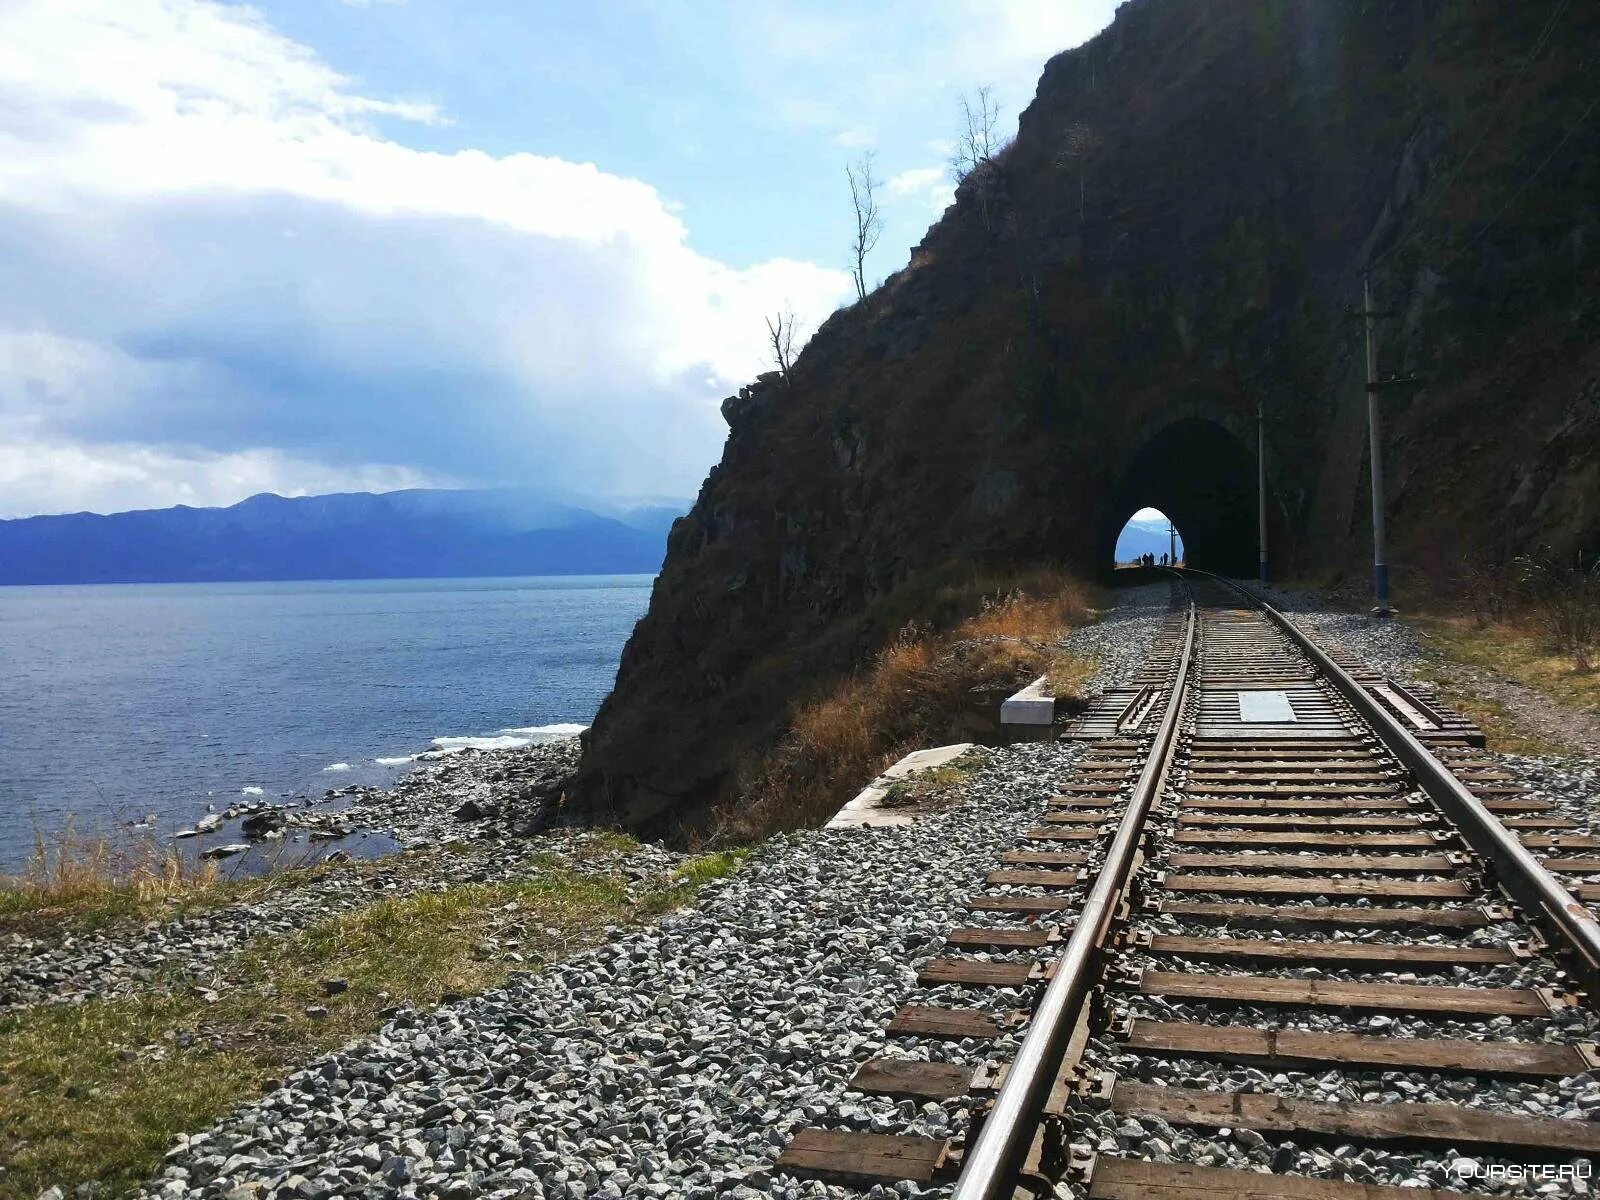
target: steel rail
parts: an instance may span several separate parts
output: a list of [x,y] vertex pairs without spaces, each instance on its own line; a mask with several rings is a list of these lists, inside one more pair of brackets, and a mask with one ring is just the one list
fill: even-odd
[[1414,774],[1420,787],[1435,801],[1492,871],[1498,884],[1531,915],[1540,918],[1576,960],[1573,964],[1583,986],[1593,991],[1600,987],[1600,922],[1544,866],[1422,742],[1289,619],[1248,588],[1231,580],[1186,567],[1184,571],[1225,584],[1246,598],[1278,626],[1377,733],[1392,753]]
[[1015,1177],[1034,1139],[1037,1126],[1088,993],[1099,974],[1097,958],[1129,880],[1148,814],[1163,787],[1169,770],[1191,667],[1197,627],[1196,607],[1191,596],[1183,643],[1176,663],[1171,694],[1145,764],[1107,853],[1106,859],[1082,907],[1052,979],[1033,1014],[1028,1030],[979,1134],[967,1152],[951,1200],[995,1200],[1013,1195]]

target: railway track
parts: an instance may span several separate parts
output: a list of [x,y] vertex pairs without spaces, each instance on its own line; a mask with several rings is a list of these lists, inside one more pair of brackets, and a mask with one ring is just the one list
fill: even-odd
[[817,1128],[798,1130],[777,1169],[861,1185],[953,1183],[956,1200],[1056,1193],[1102,1198],[1297,1197],[1318,1200],[1458,1194],[1591,1195],[1590,1164],[1600,1156],[1600,1018],[1590,1000],[1600,976],[1600,925],[1556,880],[1600,870],[1600,847],[1484,757],[1471,723],[1348,659],[1335,659],[1225,581],[1185,571],[1184,591],[1139,679],[1101,698],[1075,731],[1088,745],[1040,821],[996,866],[970,900],[971,924],[954,930],[918,979],[940,1002],[902,1007],[886,1030],[895,1050],[860,1065],[853,1088],[912,1100],[966,1103],[972,1117],[962,1140]]

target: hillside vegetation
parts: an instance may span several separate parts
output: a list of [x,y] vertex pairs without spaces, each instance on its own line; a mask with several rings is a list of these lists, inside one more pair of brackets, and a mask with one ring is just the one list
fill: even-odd
[[751,754],[740,766],[737,787],[712,813],[711,834],[717,842],[748,842],[778,831],[821,824],[885,768],[910,751],[993,733],[1000,699],[1042,674],[1049,675],[1056,698],[1070,704],[1079,697],[1093,666],[1058,646],[1064,632],[1092,617],[1092,590],[1063,572],[1044,569],[1022,573],[1010,581],[980,578],[921,591],[932,619],[970,612],[942,629],[926,620],[908,622],[865,666],[794,708],[786,733],[771,751]]

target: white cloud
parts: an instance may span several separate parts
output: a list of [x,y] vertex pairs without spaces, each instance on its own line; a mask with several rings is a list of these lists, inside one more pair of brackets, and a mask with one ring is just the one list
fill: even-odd
[[886,185],[889,194],[894,197],[922,201],[927,207],[930,214],[937,215],[943,212],[954,200],[954,186],[946,166],[907,169],[889,178]]
[[865,149],[873,146],[876,141],[875,135],[871,130],[859,128],[851,128],[842,130],[834,136],[833,143],[847,149]]
[[446,119],[429,102],[371,97],[247,8],[186,0],[22,0],[0,10],[0,242],[22,248],[0,281],[0,440],[37,446],[82,490],[46,489],[14,454],[0,477],[0,508],[12,511],[47,493],[70,507],[103,506],[156,480],[190,471],[209,501],[228,501],[227,489],[309,488],[314,480],[438,477],[684,492],[696,482],[723,434],[715,402],[764,367],[762,315],[788,302],[811,329],[850,291],[846,273],[781,258],[737,269],[694,251],[674,207],[646,183],[552,156],[415,150],[379,128]]
[[198,507],[223,506],[264,490],[290,496],[346,491],[383,491],[420,486],[449,486],[450,482],[403,466],[362,465],[347,468],[297,460],[269,447],[220,454],[192,448],[121,444],[20,443],[0,442],[0,518],[81,510],[85,495],[94,498],[96,512],[185,504]]
[[1066,4],[1059,0],[959,0],[951,16],[970,36],[957,42],[954,50],[981,70],[999,71],[1017,62],[1038,62],[1042,50],[1046,56],[1082,43],[1104,28],[1120,0],[1072,0]]
[[993,84],[1008,134],[1014,130],[1018,113],[1032,100],[1042,65],[1055,53],[1083,43],[1109,23],[1119,0],[889,0],[843,12],[821,13],[803,10],[791,0],[773,0],[762,5],[738,5],[734,33],[740,38],[737,65],[749,81],[751,94],[765,101],[779,121],[797,130],[870,127],[884,132],[901,124],[908,109],[947,105],[954,124],[956,93]]

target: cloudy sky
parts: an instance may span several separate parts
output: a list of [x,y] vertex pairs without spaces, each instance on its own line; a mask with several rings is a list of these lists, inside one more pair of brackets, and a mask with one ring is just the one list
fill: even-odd
[[808,331],[849,295],[847,159],[874,150],[889,220],[868,274],[893,272],[950,197],[947,161],[959,92],[992,83],[1011,130],[1046,58],[1103,28],[1116,0],[892,0],[804,4],[750,0],[271,0],[252,6],[184,0],[0,0],[0,515],[233,502],[252,493],[514,484],[606,495],[690,495],[721,448],[720,399],[763,367],[763,314],[790,305]]

